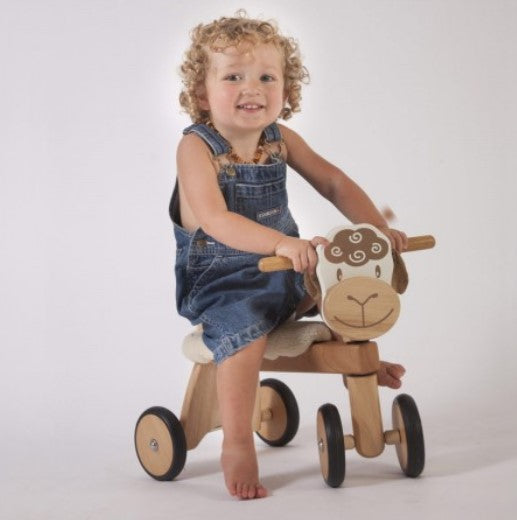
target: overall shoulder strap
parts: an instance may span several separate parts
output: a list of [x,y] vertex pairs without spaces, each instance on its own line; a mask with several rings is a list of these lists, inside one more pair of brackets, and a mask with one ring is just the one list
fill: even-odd
[[185,135],[190,133],[194,133],[204,140],[205,142],[210,148],[215,156],[225,154],[229,152],[231,147],[227,141],[214,129],[204,124],[194,124],[184,129],[183,134]]
[[272,124],[265,128],[263,132],[265,140],[269,143],[281,141],[282,137],[279,129],[277,124],[276,123],[272,123]]
[[271,154],[283,157],[285,161],[285,159],[287,152],[285,144],[279,128],[276,123],[272,123],[272,124],[265,128],[263,132],[266,143],[266,149],[269,149]]

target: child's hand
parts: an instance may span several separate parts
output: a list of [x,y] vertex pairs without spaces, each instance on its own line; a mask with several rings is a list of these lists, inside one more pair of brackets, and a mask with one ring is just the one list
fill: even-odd
[[286,236],[278,242],[275,248],[275,255],[289,258],[293,264],[293,269],[297,272],[303,272],[307,270],[311,273],[314,273],[317,262],[317,255],[315,251],[315,247],[320,244],[325,246],[329,244],[328,240],[322,237],[316,236],[310,241],[288,236]]
[[393,249],[399,253],[407,249],[408,245],[408,240],[407,236],[404,232],[394,229],[387,227],[379,227],[378,229],[386,235],[389,239],[391,243]]

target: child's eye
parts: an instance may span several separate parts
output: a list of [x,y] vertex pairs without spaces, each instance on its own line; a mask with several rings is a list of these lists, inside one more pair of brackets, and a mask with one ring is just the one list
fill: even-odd
[[238,74],[229,74],[223,79],[230,81],[239,81],[241,78],[242,77]]
[[271,82],[275,80],[275,78],[271,75],[267,74],[263,74],[261,77],[261,81],[266,82]]

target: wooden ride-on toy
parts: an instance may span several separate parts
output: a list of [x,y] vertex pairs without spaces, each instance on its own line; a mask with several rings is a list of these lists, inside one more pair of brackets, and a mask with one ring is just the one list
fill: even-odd
[[[383,451],[385,444],[395,444],[401,468],[407,476],[417,477],[424,467],[424,443],[420,418],[413,398],[401,393],[393,402],[393,429],[383,432],[376,373],[379,367],[378,345],[370,340],[383,334],[395,323],[399,312],[398,292],[403,293],[407,285],[407,274],[401,258],[394,252],[384,235],[368,224],[335,228],[327,237],[331,243],[327,248],[317,246],[318,264],[315,277],[306,277],[305,281],[308,291],[316,298],[324,323],[290,320],[269,335],[262,371],[340,373],[349,392],[354,435],[344,435],[338,410],[332,403],[321,406],[317,415],[317,442],[322,473],[325,481],[330,487],[338,487],[345,477],[345,449],[355,448],[363,457],[375,457]],[[186,452],[196,447],[205,434],[220,427],[215,380],[216,370],[211,353],[202,342],[202,329],[199,325],[183,342],[184,354],[195,363],[185,395],[180,420],[165,407],[152,407],[141,413],[135,428],[135,446],[138,458],[145,471],[156,480],[172,480],[182,471],[186,460]],[[295,437],[299,422],[299,413],[295,397],[285,384],[275,379],[265,379],[259,385],[253,417],[253,428],[261,439],[271,446],[283,446]],[[259,268],[264,271],[293,268],[288,259],[273,257],[260,260]],[[434,237],[410,237],[408,251],[434,247]]]
[[[426,460],[421,420],[414,400],[408,394],[401,394],[394,399],[392,407],[392,430],[383,431],[379,400],[377,376],[379,357],[377,345],[371,340],[387,332],[397,320],[400,309],[398,293],[404,293],[408,283],[407,271],[400,255],[391,250],[390,242],[373,226],[362,224],[354,226],[335,228],[328,234],[329,246],[317,246],[318,262],[315,277],[306,277],[306,287],[316,300],[324,322],[332,330],[335,341],[317,344],[287,365],[277,362],[275,366],[266,361],[262,366],[262,370],[274,370],[341,373],[349,392],[353,431],[353,435],[344,435],[338,410],[333,404],[325,404],[319,408],[317,416],[317,439],[321,469],[325,482],[332,487],[339,487],[345,476],[345,450],[355,448],[363,457],[375,457],[382,453],[386,444],[395,444],[401,469],[408,477],[417,477],[422,471]],[[432,248],[436,242],[432,236],[410,237],[407,251]],[[274,270],[289,267],[290,262],[285,259],[274,258],[261,260],[263,270]]]

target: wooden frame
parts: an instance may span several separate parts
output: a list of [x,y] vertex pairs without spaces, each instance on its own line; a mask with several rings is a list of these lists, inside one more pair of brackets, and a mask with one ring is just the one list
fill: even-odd
[[[344,449],[356,449],[358,453],[365,457],[375,457],[382,453],[386,444],[404,444],[403,434],[398,430],[383,431],[378,389],[377,371],[380,365],[377,344],[371,341],[360,341],[348,343],[334,340],[314,343],[302,354],[296,357],[280,357],[274,360],[263,359],[260,371],[342,374],[344,385],[348,388],[353,428],[353,435],[343,435]],[[216,366],[212,363],[202,364],[196,363],[193,367],[183,404],[180,421],[184,429],[188,451],[195,448],[207,432],[220,428],[219,411],[216,388]],[[258,390],[253,415],[253,430],[257,431],[272,419],[272,410],[268,410],[268,405],[260,402],[260,393]],[[261,259],[258,267],[264,271],[292,268],[291,262],[279,257]],[[407,251],[432,248],[435,243],[433,236],[410,237]]]

